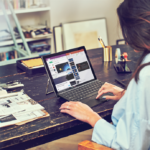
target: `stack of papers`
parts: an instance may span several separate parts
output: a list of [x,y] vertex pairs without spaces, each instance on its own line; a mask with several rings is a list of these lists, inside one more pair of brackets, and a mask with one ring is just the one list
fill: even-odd
[[15,124],[18,125],[20,125],[34,120],[37,119],[49,116],[49,114],[45,111],[43,106],[42,106],[38,103],[32,99],[27,95],[22,92],[18,92],[18,95],[16,96],[7,97],[3,98],[0,99],[0,127],[3,127]]
[[[4,30],[0,30],[0,41],[11,40],[12,40],[12,36],[10,32],[6,29]],[[20,38],[20,35],[18,33],[14,32],[15,38],[18,38],[16,39]]]

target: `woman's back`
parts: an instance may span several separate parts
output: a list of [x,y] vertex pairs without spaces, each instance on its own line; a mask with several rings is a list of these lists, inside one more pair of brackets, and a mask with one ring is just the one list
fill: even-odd
[[[139,79],[137,84],[135,80],[136,79],[132,79],[129,85],[125,94],[118,102],[115,106],[113,112],[112,116],[112,120],[114,124],[116,127],[117,132],[115,136],[116,136],[116,140],[117,141],[113,140],[111,147],[116,147],[115,142],[117,142],[117,144],[122,145],[121,147],[125,149],[141,150],[148,149],[150,146],[150,108],[149,110],[150,104],[150,66],[145,66],[141,71],[139,75]],[[145,59],[144,63],[150,62],[150,54],[148,54]]]

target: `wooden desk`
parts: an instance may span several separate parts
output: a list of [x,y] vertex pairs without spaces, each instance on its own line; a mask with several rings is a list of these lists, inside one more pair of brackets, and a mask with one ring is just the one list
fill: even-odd
[[[46,86],[47,82],[47,77],[46,73],[44,74],[37,74],[33,76],[29,76],[16,67],[16,63],[11,65],[1,66],[0,69],[0,82],[2,83],[15,80],[19,80],[25,85],[24,88],[25,92],[32,98],[42,105],[47,110],[50,115],[50,117],[45,118],[33,121],[24,125],[18,126],[13,126],[2,128],[0,130],[0,149],[7,147],[7,149],[16,150],[25,149],[54,140],[85,130],[91,128],[90,126],[85,123],[81,122],[66,114],[60,113],[59,108],[64,101],[62,99],[56,98],[54,94],[45,95]],[[132,74],[117,74],[114,69],[113,65],[116,61],[110,62],[102,62],[102,49],[98,48],[100,49],[96,49],[88,51],[89,56],[97,77],[100,81],[106,81],[116,85],[120,85],[113,80],[117,78],[121,80],[125,80],[123,79],[129,80]],[[93,110],[100,114],[103,117],[110,116],[113,108],[116,102],[117,101],[109,101],[104,103],[100,105],[93,107]],[[129,57],[127,58],[133,62],[129,62],[130,69],[133,70],[136,62],[139,56],[135,55],[136,54],[130,47],[126,46],[113,46],[113,61],[114,59],[115,49],[120,47],[122,52],[128,52]]]

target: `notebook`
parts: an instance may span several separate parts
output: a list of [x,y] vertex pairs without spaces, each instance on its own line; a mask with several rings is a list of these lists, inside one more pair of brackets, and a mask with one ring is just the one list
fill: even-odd
[[42,56],[42,59],[49,78],[51,82],[54,91],[56,95],[57,96],[62,98],[67,101],[79,101],[84,103],[91,107],[95,106],[105,101],[107,101],[103,98],[103,94],[99,99],[95,99],[98,93],[98,91],[104,83],[104,82],[101,81],[97,79],[87,54],[86,50],[84,46],[81,47],[79,47],[61,52],[53,54]]

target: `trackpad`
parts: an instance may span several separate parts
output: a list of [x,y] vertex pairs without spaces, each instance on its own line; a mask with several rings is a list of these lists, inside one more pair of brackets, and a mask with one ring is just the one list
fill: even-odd
[[108,100],[102,99],[104,98],[96,99],[96,95],[94,95],[90,97],[83,100],[82,102],[86,104],[91,107],[95,106],[104,102]]

